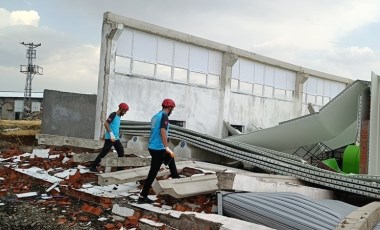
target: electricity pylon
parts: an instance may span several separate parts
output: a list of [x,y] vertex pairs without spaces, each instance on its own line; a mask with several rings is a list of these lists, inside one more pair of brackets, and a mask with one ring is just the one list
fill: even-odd
[[42,75],[43,73],[43,68],[37,65],[33,65],[33,59],[36,59],[36,52],[35,48],[42,45],[41,44],[41,43],[37,44],[20,42],[22,43],[19,43],[27,47],[28,47],[26,55],[26,57],[28,60],[28,65],[20,65],[20,72],[24,73],[27,75],[26,80],[24,94],[24,106],[23,113],[24,111],[23,117],[25,117],[28,113],[32,112],[31,111],[32,104],[31,101],[32,81],[34,77],[35,74]]

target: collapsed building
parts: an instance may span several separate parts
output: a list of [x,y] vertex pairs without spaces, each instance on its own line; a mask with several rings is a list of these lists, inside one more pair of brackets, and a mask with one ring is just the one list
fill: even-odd
[[[96,183],[75,185],[74,175],[88,173],[87,169],[80,166],[49,174],[40,169],[15,167],[16,171],[51,181],[50,191],[58,187],[64,192],[87,200],[98,201],[105,197],[112,199],[112,211],[125,217],[138,216],[140,227],[147,225],[154,229],[160,229],[164,226],[180,229],[355,229],[369,229],[378,228],[380,205],[375,200],[380,198],[380,189],[378,173],[379,77],[373,73],[371,82],[355,81],[290,64],[229,46],[106,12],[103,19],[102,41],[97,95],[82,95],[51,91],[44,91],[44,110],[41,134],[37,136],[40,144],[56,146],[72,146],[90,149],[99,149],[102,145],[100,138],[104,132],[102,125],[107,115],[114,110],[121,101],[126,101],[131,108],[122,124],[123,143],[127,157],[118,158],[111,154],[100,162],[106,172],[96,175]],[[179,103],[171,119],[170,145],[176,154],[179,170],[185,177],[171,181],[167,168],[163,168],[152,188],[152,198],[156,200],[157,205],[135,204],[139,190],[135,183],[145,180],[150,162],[147,151],[151,115],[158,111],[161,100],[168,97],[172,98]],[[70,156],[74,162],[83,163],[94,160],[96,153],[81,153]],[[347,203],[346,197],[366,200],[365,204]],[[142,217],[140,212],[156,216],[153,224]],[[124,171],[112,172],[111,167],[128,167]],[[72,114],[56,118],[55,114]],[[71,178],[71,182],[61,183],[66,178]],[[179,201],[171,207],[172,199]],[[54,175],[45,179],[44,174]]]

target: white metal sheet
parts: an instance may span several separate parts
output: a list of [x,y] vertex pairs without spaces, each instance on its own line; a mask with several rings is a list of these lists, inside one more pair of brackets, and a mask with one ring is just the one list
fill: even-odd
[[194,46],[190,46],[189,65],[189,69],[192,70],[204,72],[207,72],[208,70],[208,50],[200,47]]
[[221,74],[222,58],[222,53],[210,50],[209,51],[209,57],[208,68],[208,72],[215,75],[219,75]]
[[262,85],[264,85],[265,66],[266,65],[256,62],[255,61],[255,66],[254,83],[256,83]]
[[274,67],[266,65],[265,68],[265,74],[264,83],[265,85],[273,87],[274,85]]
[[118,40],[116,52],[117,55],[119,55],[128,57],[132,57],[132,53],[133,35],[133,31],[125,29],[124,29]]
[[240,80],[245,82],[252,83],[253,83],[254,72],[255,70],[254,62],[244,59],[240,59]]
[[157,59],[157,62],[161,64],[172,65],[173,65],[173,60],[174,44],[172,40],[165,39],[160,37],[158,37]]
[[286,84],[286,71],[284,69],[276,68],[275,69],[274,86],[274,87],[278,89],[282,89],[285,90],[287,85]]
[[175,50],[174,61],[174,65],[177,67],[188,68],[189,56],[189,45],[184,43],[179,42],[175,42]]
[[156,62],[157,42],[157,36],[155,36],[148,34],[140,32],[135,31],[134,33],[133,50],[133,57],[136,59],[155,63]]

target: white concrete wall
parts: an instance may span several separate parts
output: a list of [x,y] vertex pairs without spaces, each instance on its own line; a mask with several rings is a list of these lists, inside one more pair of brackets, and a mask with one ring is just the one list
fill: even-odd
[[[317,87],[304,87],[304,82],[321,82],[330,89],[331,82],[338,85],[338,89],[343,89],[351,80],[290,64],[253,53],[179,32],[124,17],[107,12],[104,16],[100,62],[95,138],[101,136],[104,131],[102,124],[110,112],[115,111],[119,102],[127,102],[130,106],[130,111],[121,119],[140,121],[149,121],[152,116],[161,109],[160,105],[163,99],[171,98],[176,101],[177,107],[169,119],[174,120],[185,121],[185,127],[200,132],[221,137],[226,136],[227,132],[222,121],[226,121],[233,125],[243,125],[246,131],[252,131],[256,127],[266,128],[276,125],[280,122],[303,115],[306,111],[306,106],[311,98],[317,106],[317,97],[326,95],[317,91]],[[330,98],[330,90],[326,90]]]

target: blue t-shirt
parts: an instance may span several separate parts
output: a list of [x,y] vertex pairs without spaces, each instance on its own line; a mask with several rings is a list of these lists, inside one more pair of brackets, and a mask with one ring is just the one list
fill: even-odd
[[167,114],[162,111],[161,111],[152,117],[151,122],[151,129],[149,142],[148,144],[148,148],[154,150],[161,150],[165,149],[165,147],[162,141],[161,133],[160,132],[161,128],[165,128],[167,137],[168,137],[169,127],[169,120]]
[[[119,140],[119,132],[121,116],[116,113],[117,112],[112,112],[109,116],[107,120],[105,121],[109,123],[110,128],[114,135],[116,140]],[[106,139],[110,139],[110,135],[108,131],[106,131],[105,138]]]

